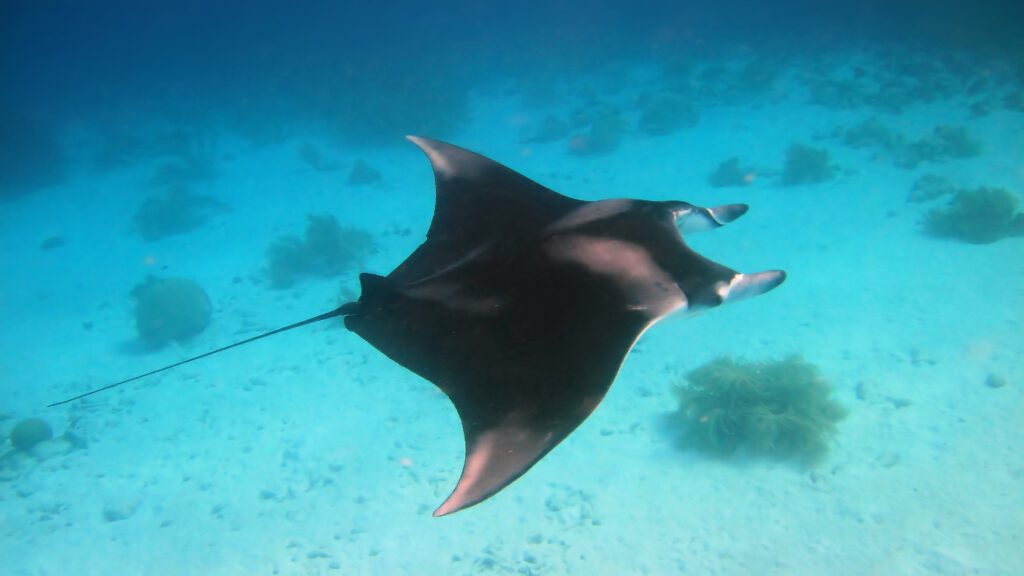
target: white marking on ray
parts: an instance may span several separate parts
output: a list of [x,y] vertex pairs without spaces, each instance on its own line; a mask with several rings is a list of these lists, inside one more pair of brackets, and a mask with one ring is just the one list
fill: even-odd
[[691,233],[705,231],[723,226],[735,220],[746,213],[747,207],[738,203],[707,208],[691,205],[678,209],[673,212],[676,219],[676,225],[684,235]]
[[684,236],[693,233],[706,231],[721,226],[702,208],[693,206],[676,212],[676,226]]
[[724,303],[731,303],[762,294],[775,288],[785,280],[785,273],[778,270],[772,270],[748,274],[738,273],[727,283],[722,282],[716,287],[716,291]]

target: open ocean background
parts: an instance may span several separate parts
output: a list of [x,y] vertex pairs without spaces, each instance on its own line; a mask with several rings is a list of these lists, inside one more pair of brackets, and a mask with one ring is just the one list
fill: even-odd
[[[960,190],[996,189],[1024,198],[1024,4],[1018,1],[716,1],[374,2],[0,1],[0,571],[3,575],[660,574],[1024,575],[1024,238],[1012,235],[981,244],[927,233],[928,214],[947,210]],[[739,270],[785,269],[789,280],[771,294],[683,320],[665,320],[643,336],[602,405],[578,430],[522,478],[487,502],[443,519],[429,515],[455,485],[463,463],[462,433],[454,409],[435,387],[387,359],[337,322],[316,324],[57,408],[46,404],[330,309],[358,294],[358,272],[388,273],[422,242],[434,206],[432,170],[405,134],[435,137],[482,153],[565,195],[588,200],[622,197],[752,206],[749,215],[726,228],[686,239],[701,254]],[[676,387],[688,372],[722,355],[764,361],[793,354],[815,364],[847,411],[825,460],[812,467],[772,459],[716,458],[684,448],[664,423],[679,414]],[[149,278],[187,278],[206,291],[212,311],[208,326],[194,337],[156,347],[139,340],[134,289]],[[356,248],[348,265],[325,272],[275,272],[274,249],[302,237],[310,215],[333,216]],[[7,439],[19,421],[43,419],[54,436],[23,450]],[[786,164],[794,144],[827,153],[827,170],[795,174]],[[711,178],[732,157],[738,158],[741,180]],[[998,209],[974,226],[998,232]]]

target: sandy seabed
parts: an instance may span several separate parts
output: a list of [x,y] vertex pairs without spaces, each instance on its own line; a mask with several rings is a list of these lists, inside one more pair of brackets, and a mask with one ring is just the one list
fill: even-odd
[[[362,157],[384,174],[381,185],[346,187],[344,170],[320,173],[301,161],[295,151],[307,138],[259,147],[223,136],[218,178],[206,188],[232,210],[191,233],[146,243],[131,231],[139,181],[153,166],[79,175],[68,183],[2,205],[2,239],[2,431],[24,417],[45,417],[59,437],[7,467],[0,481],[0,572],[13,575],[118,574],[1018,574],[1024,572],[1024,454],[1017,447],[1024,431],[1024,238],[974,245],[925,236],[919,224],[928,207],[904,200],[921,174],[939,173],[964,186],[997,186],[1024,193],[1024,113],[1000,108],[978,117],[956,95],[887,113],[810,104],[799,76],[814,67],[793,63],[768,91],[749,101],[702,102],[697,125],[662,137],[628,131],[613,152],[597,156],[570,155],[566,141],[523,145],[519,131],[550,113],[567,115],[578,99],[542,106],[486,88],[476,93],[470,122],[449,140],[483,153],[566,195],[584,199],[620,197],[686,200],[702,206],[746,201],[752,210],[737,223],[687,240],[704,255],[742,271],[785,268],[790,279],[772,294],[690,318],[665,320],[642,337],[603,404],[574,434],[514,485],[477,507],[439,520],[429,514],[452,490],[462,465],[462,435],[455,412],[442,394],[333,322],[295,331],[69,405],[44,410],[48,402],[330,309],[339,301],[339,279],[310,280],[289,291],[269,289],[263,254],[275,236],[301,231],[307,213],[327,213],[377,234],[380,250],[365,262],[366,270],[385,274],[421,241],[434,207],[430,166],[414,147],[361,149],[322,143],[342,159]],[[777,461],[715,460],[680,448],[662,422],[678,405],[672,388],[686,372],[722,354],[765,360],[793,353],[817,364],[848,411],[826,461],[812,470]],[[135,344],[130,289],[150,273],[191,277],[203,284],[215,305],[211,327],[189,342],[146,353]],[[980,156],[898,168],[879,151],[846,147],[833,130],[873,116],[909,134],[928,134],[935,125],[964,125],[983,146]],[[793,141],[827,148],[838,171],[821,184],[783,187],[777,174]],[[638,92],[671,80],[638,65],[634,81],[565,83],[561,91],[597,92],[631,121]],[[720,161],[736,154],[759,175],[748,188],[711,188],[706,179]],[[67,241],[60,249],[40,251],[40,241],[55,234]],[[62,435],[69,430],[85,444],[73,447]],[[355,270],[340,285],[356,291]],[[993,373],[1009,385],[986,386]]]

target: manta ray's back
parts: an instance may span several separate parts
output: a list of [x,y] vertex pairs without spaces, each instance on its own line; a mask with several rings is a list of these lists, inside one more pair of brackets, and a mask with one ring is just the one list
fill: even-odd
[[459,484],[434,515],[444,515],[480,502],[518,478],[585,420],[604,397],[634,342],[649,325],[671,311],[687,306],[687,298],[679,284],[728,283],[738,275],[687,250],[675,225],[681,203],[585,202],[562,196],[483,156],[446,144],[422,138],[411,139],[426,152],[436,172],[436,211],[425,243],[387,277],[362,275],[362,296],[345,320],[346,326],[391,358],[438,386],[453,402],[463,424],[467,455]]

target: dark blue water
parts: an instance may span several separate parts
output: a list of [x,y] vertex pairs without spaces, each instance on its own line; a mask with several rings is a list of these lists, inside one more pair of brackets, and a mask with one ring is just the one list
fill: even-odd
[[[1018,449],[1024,401],[1024,211],[1024,2],[753,1],[297,2],[0,1],[0,532],[0,572],[7,574],[1016,574],[1024,572],[1024,459]],[[479,505],[438,520],[430,516],[457,483],[465,455],[459,418],[445,394],[331,320],[50,409],[54,402],[332,309],[360,295],[359,272],[387,275],[423,242],[435,207],[431,165],[404,135],[448,140],[501,162],[560,193],[591,201],[623,197],[751,207],[742,220],[704,235],[683,227],[687,244],[706,257],[743,272],[784,268],[789,279],[770,294],[656,325],[639,338],[600,408],[521,479]],[[692,400],[700,367],[722,367],[723,357],[757,369],[740,384],[787,366],[794,403],[764,407],[745,396],[708,411]],[[602,263],[644,278],[636,252],[620,251]],[[745,389],[720,371],[711,401]],[[187,286],[147,308],[146,292]],[[728,410],[747,409],[748,429]],[[496,198],[493,214],[513,212]]]
[[[811,52],[832,47],[897,42],[942,50],[967,48],[1019,59],[1021,47],[1019,24],[1024,14],[1020,4],[1009,0],[965,3],[953,0],[901,2],[662,2],[649,0],[638,2],[530,2],[501,6],[469,2],[384,2],[373,6],[344,2],[177,2],[173,3],[101,2],[5,2],[0,27],[0,73],[3,79],[4,110],[20,119],[26,116],[43,126],[129,114],[166,117],[228,114],[241,123],[284,125],[299,120],[337,126],[344,134],[364,140],[391,140],[396,134],[446,126],[457,119],[466,91],[497,76],[539,77],[579,73],[601,64],[633,58],[690,58],[739,46],[783,53]],[[4,151],[13,146],[5,130]]]

